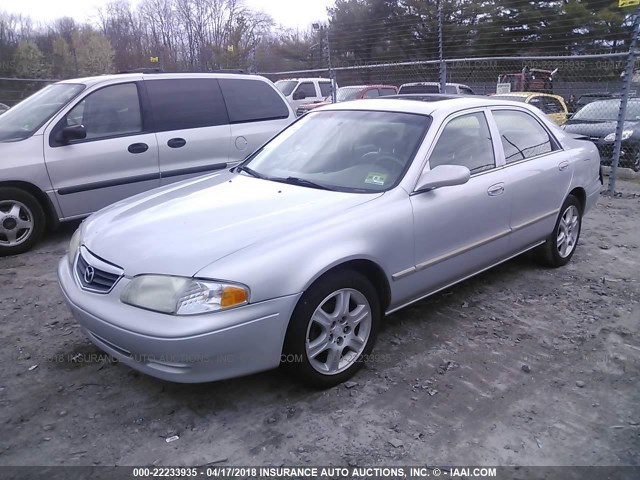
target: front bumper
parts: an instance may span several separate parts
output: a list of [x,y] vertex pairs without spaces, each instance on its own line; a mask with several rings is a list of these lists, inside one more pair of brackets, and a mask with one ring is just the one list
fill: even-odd
[[81,325],[91,341],[98,347],[134,369],[161,379],[184,383],[209,382],[249,374],[277,367],[280,361],[284,338],[291,315],[300,295],[282,297],[225,311],[188,317],[173,316],[149,311],[127,305],[119,301],[120,293],[129,280],[123,277],[109,294],[92,293],[81,289],[74,277],[65,256],[58,264],[59,284],[73,315]]

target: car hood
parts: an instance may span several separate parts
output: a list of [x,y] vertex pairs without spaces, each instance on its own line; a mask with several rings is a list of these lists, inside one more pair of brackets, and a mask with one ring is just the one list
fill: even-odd
[[289,232],[298,232],[306,227],[315,227],[325,219],[332,219],[350,209],[380,196],[383,193],[361,194],[329,191],[268,181],[228,172],[224,172],[150,191],[120,202],[98,212],[86,220],[82,242],[93,254],[124,269],[127,277],[143,273],[156,273],[191,276],[213,262],[259,242],[284,239]]
[[[584,121],[577,119],[569,119],[563,126],[563,130],[569,133],[584,135],[590,137],[604,137],[616,131],[617,121]],[[629,121],[624,124],[624,130],[637,130],[639,125],[638,122],[629,122]]]

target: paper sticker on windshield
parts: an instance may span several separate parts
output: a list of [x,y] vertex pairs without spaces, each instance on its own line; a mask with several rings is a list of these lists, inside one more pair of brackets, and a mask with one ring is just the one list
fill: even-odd
[[383,186],[385,184],[387,176],[386,174],[378,173],[369,173],[366,179],[365,178],[365,183]]

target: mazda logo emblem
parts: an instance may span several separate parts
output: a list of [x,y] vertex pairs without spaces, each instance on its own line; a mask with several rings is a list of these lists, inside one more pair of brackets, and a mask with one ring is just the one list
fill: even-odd
[[95,270],[92,266],[88,265],[84,273],[84,279],[87,284],[91,284],[93,280],[95,275]]

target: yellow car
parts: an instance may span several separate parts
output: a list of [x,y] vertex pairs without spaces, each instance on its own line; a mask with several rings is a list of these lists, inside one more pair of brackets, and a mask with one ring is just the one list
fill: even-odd
[[553,121],[559,125],[565,123],[568,117],[568,110],[564,100],[561,96],[550,94],[534,92],[512,92],[492,96],[492,98],[502,99],[516,101],[521,101],[537,107],[550,117]]

